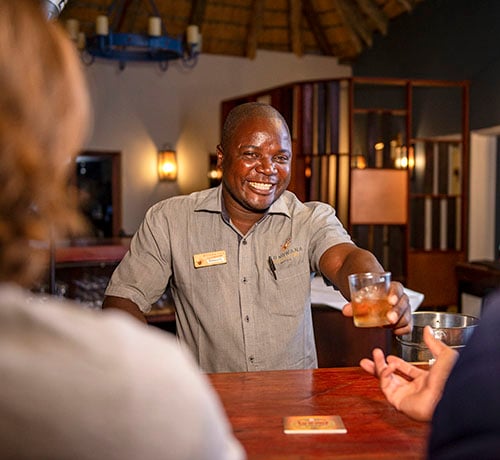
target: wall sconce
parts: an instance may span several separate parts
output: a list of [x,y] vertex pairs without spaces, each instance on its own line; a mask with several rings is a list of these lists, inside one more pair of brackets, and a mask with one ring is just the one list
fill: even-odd
[[209,179],[209,187],[215,187],[219,185],[222,179],[222,170],[218,166],[218,162],[216,153],[209,153],[209,169],[207,175]]
[[168,180],[173,181],[177,179],[177,168],[176,151],[170,148],[162,148],[158,153],[158,178],[160,181],[164,181]]

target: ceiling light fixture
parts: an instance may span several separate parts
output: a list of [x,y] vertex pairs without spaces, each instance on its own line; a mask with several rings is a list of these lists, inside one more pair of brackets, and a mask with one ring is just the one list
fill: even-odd
[[[188,67],[196,65],[198,56],[201,51],[201,36],[197,25],[189,25],[184,35],[176,36],[171,36],[166,33],[166,29],[155,4],[154,0],[148,0],[152,14],[149,18],[148,25],[148,32],[143,34],[116,32],[119,24],[123,22],[123,18],[130,3],[125,4],[126,0],[114,0],[108,9],[107,15],[100,15],[96,18],[95,29],[95,34],[89,37],[82,37],[82,33],[78,31],[78,27],[73,23],[70,30],[69,23],[74,20],[69,19],[66,24],[69,33],[82,53],[82,60],[89,65],[97,58],[109,59],[118,61],[120,69],[124,69],[127,62],[131,61],[152,62],[157,62],[162,70],[167,70],[169,61],[174,60],[179,60]],[[111,25],[108,18],[112,19]]]

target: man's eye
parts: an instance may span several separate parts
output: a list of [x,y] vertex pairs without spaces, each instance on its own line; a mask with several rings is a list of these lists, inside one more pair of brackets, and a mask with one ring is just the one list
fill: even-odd
[[281,155],[274,158],[275,162],[282,164],[288,163],[290,159],[289,158],[289,157],[285,155]]
[[245,157],[254,158],[258,158],[258,156],[257,152],[251,151],[246,151],[242,153]]

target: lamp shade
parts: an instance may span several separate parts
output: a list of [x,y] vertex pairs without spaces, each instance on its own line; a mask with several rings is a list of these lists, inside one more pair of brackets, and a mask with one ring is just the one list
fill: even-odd
[[158,152],[158,177],[160,181],[169,180],[177,180],[177,167],[176,152],[171,149],[163,149]]

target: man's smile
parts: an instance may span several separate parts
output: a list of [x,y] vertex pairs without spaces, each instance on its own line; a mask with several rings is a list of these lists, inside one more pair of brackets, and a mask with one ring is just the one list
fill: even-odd
[[259,182],[249,181],[249,185],[254,188],[260,191],[269,191],[274,185],[275,184],[269,183]]

